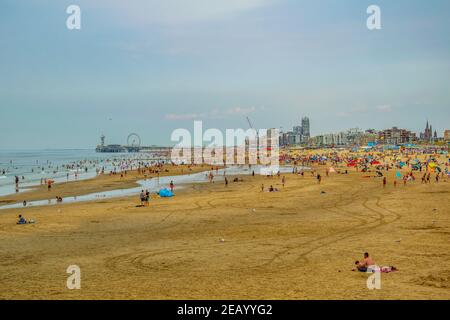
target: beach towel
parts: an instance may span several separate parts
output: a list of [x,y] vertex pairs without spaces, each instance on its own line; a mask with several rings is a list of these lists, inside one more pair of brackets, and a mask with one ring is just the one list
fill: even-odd
[[373,273],[377,272],[386,273],[390,273],[398,270],[395,267],[391,266],[384,266],[380,267],[376,265],[371,265],[373,266],[369,266],[366,270],[367,272],[371,272]]

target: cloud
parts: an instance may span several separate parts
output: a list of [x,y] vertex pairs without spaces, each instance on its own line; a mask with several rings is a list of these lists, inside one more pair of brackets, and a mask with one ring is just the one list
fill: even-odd
[[173,114],[166,114],[165,117],[166,120],[171,120],[175,121],[182,120],[195,120],[199,119],[204,118],[204,114],[197,114],[193,113],[187,114],[175,114],[171,113]]
[[178,121],[181,120],[192,120],[207,119],[205,118],[212,119],[223,119],[229,117],[246,115],[255,112],[264,110],[263,106],[259,108],[253,107],[234,107],[221,111],[218,109],[212,109],[211,111],[203,113],[174,113],[166,114],[165,117],[166,120]]
[[239,107],[233,107],[235,108],[231,108],[226,111],[226,114],[231,115],[243,115],[251,113],[256,111],[256,108],[254,107],[245,108]]
[[112,11],[132,23],[145,24],[176,25],[194,22],[211,21],[223,19],[238,14],[263,7],[271,4],[280,0],[134,0],[131,6],[129,2],[121,0],[97,0],[93,5]]
[[376,106],[376,110],[380,112],[391,112],[392,110],[392,106],[390,105],[378,105],[380,106]]

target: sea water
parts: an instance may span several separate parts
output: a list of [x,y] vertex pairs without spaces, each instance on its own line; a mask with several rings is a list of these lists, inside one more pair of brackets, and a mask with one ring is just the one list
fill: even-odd
[[23,192],[29,190],[29,188],[40,184],[42,179],[50,179],[56,182],[62,182],[86,179],[95,177],[98,172],[104,169],[106,173],[116,170],[129,169],[132,165],[137,166],[139,162],[147,163],[156,159],[154,155],[150,154],[134,153],[96,153],[95,150],[87,149],[68,149],[64,150],[0,150],[0,196],[16,193],[15,177],[19,176],[19,192]]

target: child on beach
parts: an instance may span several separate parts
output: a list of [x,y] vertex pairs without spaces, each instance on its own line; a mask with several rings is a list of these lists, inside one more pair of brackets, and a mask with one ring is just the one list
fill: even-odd
[[21,215],[19,215],[18,218],[17,224],[26,224],[27,222],[25,218]]

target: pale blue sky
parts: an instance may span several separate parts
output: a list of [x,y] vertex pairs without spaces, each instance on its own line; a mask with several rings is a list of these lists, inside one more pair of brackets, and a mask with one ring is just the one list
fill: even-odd
[[[56,1],[46,0],[0,0],[0,148],[80,148],[96,146],[101,133],[106,134],[108,143],[125,143],[128,132],[138,132],[145,144],[169,144],[171,131],[177,128],[192,128],[194,119],[203,120],[205,127],[228,128],[247,127],[245,116],[249,115],[256,127],[291,127],[299,123],[302,116],[310,116],[312,134],[338,131],[353,127],[382,129],[395,125],[417,131],[422,130],[428,118],[441,135],[450,125],[450,0],[315,0],[136,0],[132,1],[104,0],[91,1],[85,0]],[[82,12],[82,30],[72,32],[66,28],[66,7],[71,4],[80,5]],[[366,27],[366,9],[371,4],[380,5],[382,12],[382,31],[369,31]]]

